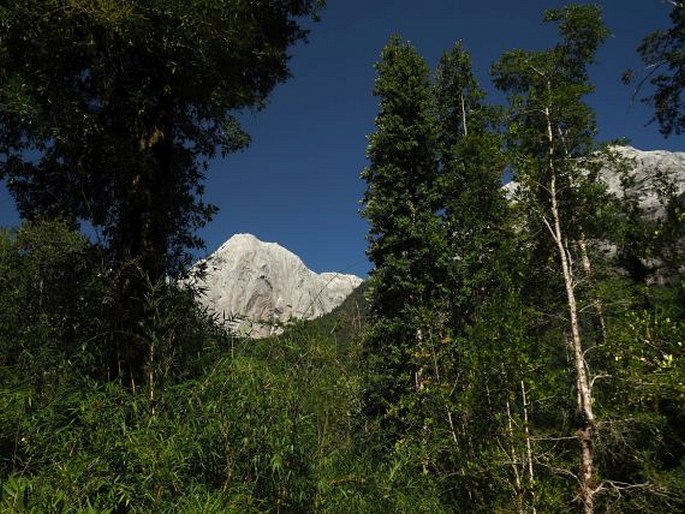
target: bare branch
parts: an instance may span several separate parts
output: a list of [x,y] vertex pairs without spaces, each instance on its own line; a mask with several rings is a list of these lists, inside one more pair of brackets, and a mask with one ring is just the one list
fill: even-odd
[[590,388],[592,389],[596,380],[606,378],[611,378],[612,375],[608,374],[599,374],[597,375],[591,379],[590,384]]

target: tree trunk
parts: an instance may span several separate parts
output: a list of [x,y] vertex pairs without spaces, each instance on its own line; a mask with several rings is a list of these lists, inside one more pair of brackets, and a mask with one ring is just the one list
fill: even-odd
[[521,387],[523,404],[524,420],[524,428],[526,440],[527,466],[531,505],[531,510],[532,514],[538,514],[535,505],[535,491],[534,476],[533,457],[530,432],[529,428],[528,405],[526,390],[522,379],[520,383]]
[[510,456],[512,471],[514,478],[514,487],[516,492],[517,508],[518,514],[525,514],[524,490],[521,478],[521,473],[519,473],[517,465],[518,464],[517,459],[518,455],[514,445],[514,436],[512,416],[509,399],[506,402],[508,435],[510,440]]
[[578,428],[577,433],[581,448],[581,464],[579,476],[580,494],[584,514],[592,514],[594,510],[594,456],[593,439],[596,423],[592,407],[592,397],[586,369],[575,294],[573,270],[571,266],[569,251],[565,243],[565,238],[562,231],[556,183],[556,172],[554,160],[554,139],[550,111],[548,106],[545,110],[549,146],[548,153],[548,163],[550,174],[549,192],[551,204],[552,225],[545,219],[544,221],[548,228],[556,245],[563,276],[570,322],[571,336],[571,345],[574,358],[574,365],[576,373],[578,409],[582,419],[582,426]]
[[460,96],[461,109],[463,134],[464,136],[468,136],[467,118],[466,115],[465,100],[463,92]]
[[139,136],[136,157],[131,163],[131,168],[123,178],[122,188],[126,189],[127,193],[120,207],[114,244],[115,251],[114,256],[119,269],[118,298],[118,328],[125,336],[122,340],[121,357],[130,377],[131,384],[137,382],[144,383],[151,379],[149,364],[153,360],[150,346],[149,335],[146,330],[150,322],[147,301],[151,288],[165,278],[167,270],[167,248],[170,234],[173,229],[168,208],[173,191],[168,190],[168,184],[173,183],[173,147],[171,115],[165,112],[160,118],[161,127]]

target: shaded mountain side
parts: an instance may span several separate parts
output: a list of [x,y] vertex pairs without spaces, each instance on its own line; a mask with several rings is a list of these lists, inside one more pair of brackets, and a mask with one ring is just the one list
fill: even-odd
[[337,341],[344,343],[350,342],[362,333],[366,326],[369,313],[368,302],[366,299],[366,293],[368,289],[368,283],[365,281],[360,284],[341,304],[329,313],[321,317],[307,322],[315,327],[321,332],[335,337]]
[[273,339],[291,338],[298,339],[303,337],[308,338],[318,336],[335,342],[335,346],[343,352],[347,351],[352,343],[358,339],[366,328],[369,315],[368,303],[365,297],[369,284],[365,281],[355,288],[341,304],[328,313],[315,319],[305,320],[286,326],[282,334],[274,334]]

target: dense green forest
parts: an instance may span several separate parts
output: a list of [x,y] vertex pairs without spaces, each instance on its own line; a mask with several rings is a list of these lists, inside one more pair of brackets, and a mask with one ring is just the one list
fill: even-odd
[[[318,18],[323,1],[11,0],[0,5],[0,172],[22,213],[22,226],[0,229],[0,512],[351,512],[677,513],[685,511],[685,247],[685,206],[674,185],[660,179],[636,189],[630,161],[611,144],[597,141],[594,111],[584,102],[593,91],[588,71],[609,33],[596,6],[574,5],[544,12],[544,21],[558,28],[557,43],[545,50],[506,52],[492,67],[492,82],[506,96],[506,106],[489,105],[462,43],[446,50],[433,71],[413,46],[398,35],[389,40],[376,64],[379,111],[369,142],[362,215],[369,221],[368,256],[374,266],[369,279],[333,312],[317,320],[292,324],[280,335],[256,341],[234,337],[196,301],[199,291],[183,285],[193,249],[203,246],[195,231],[211,220],[216,209],[202,200],[204,171],[210,158],[242,149],[250,142],[233,115],[242,108],[261,109],[272,90],[289,77],[287,49],[308,36],[302,20]],[[665,137],[685,131],[684,80],[685,7],[673,1],[669,29],[646,36],[638,50],[646,64],[661,63],[645,78],[628,73]],[[602,169],[620,176],[623,195],[609,192],[600,177]],[[639,207],[644,194],[658,198],[659,216],[647,216]],[[97,228],[102,237],[94,242],[77,229],[82,224]],[[519,186],[512,193],[500,187],[506,169]]]

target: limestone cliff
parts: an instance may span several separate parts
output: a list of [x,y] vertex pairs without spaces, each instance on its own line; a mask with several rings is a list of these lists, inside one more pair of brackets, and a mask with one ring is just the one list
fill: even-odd
[[252,337],[264,337],[277,333],[282,324],[294,319],[313,319],[329,312],[341,303],[363,281],[358,276],[335,273],[318,274],[308,269],[299,257],[275,243],[262,242],[251,234],[237,234],[224,243],[218,250],[196,265],[205,267],[205,277],[197,285],[204,290],[199,300],[228,323],[235,332]]
[[[627,160],[630,169],[629,174],[634,182],[631,192],[639,196],[641,209],[650,215],[660,215],[663,209],[654,190],[662,185],[667,184],[673,185],[676,195],[682,198],[685,194],[685,152],[671,152],[662,150],[644,151],[628,146],[619,146],[612,149],[620,156]],[[606,183],[608,190],[620,197],[624,193],[621,184],[621,176],[608,166],[600,174],[602,180]],[[504,186],[505,194],[510,198],[514,198],[518,184],[512,181]]]
[[[685,152],[672,152],[661,150],[644,151],[628,146],[614,147],[615,151],[630,163],[630,174],[634,181],[634,191],[640,195],[640,208],[650,215],[660,215],[663,207],[660,203],[655,191],[661,187],[667,185],[674,188],[674,193],[681,198],[685,193]],[[608,170],[604,170],[602,177],[609,190],[620,196],[623,194],[619,175]]]

